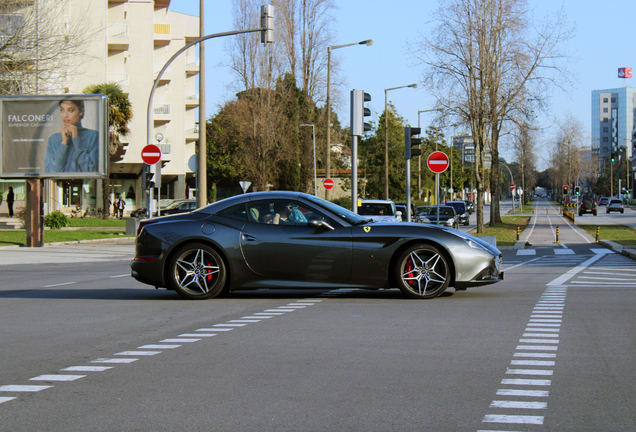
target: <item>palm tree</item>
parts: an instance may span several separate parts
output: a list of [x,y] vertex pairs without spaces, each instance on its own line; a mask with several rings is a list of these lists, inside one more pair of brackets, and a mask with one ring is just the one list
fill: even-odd
[[[106,83],[87,86],[83,91],[84,94],[102,94],[107,96],[109,100],[108,126],[108,145],[110,160],[110,164],[119,160],[117,156],[123,149],[123,145],[120,140],[120,136],[125,136],[130,132],[128,125],[133,116],[132,105],[128,97],[122,90],[118,84]],[[103,218],[108,220],[110,212],[109,200],[110,192],[110,179],[106,178],[102,180]]]

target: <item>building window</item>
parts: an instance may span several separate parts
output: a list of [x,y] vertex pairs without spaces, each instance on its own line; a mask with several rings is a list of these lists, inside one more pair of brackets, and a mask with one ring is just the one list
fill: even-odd
[[614,96],[612,99],[611,97],[611,102],[614,103],[616,103],[616,99]]
[[608,103],[608,98],[603,98],[603,103]]
[[609,141],[608,137],[603,137],[603,142],[609,142]]
[[609,119],[607,118],[603,118],[603,122],[609,122]]
[[608,108],[603,108],[603,113],[608,113]]
[[608,127],[604,127],[603,130],[603,132],[609,132],[609,128]]

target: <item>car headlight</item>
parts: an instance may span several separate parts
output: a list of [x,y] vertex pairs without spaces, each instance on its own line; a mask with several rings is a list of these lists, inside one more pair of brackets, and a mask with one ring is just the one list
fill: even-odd
[[472,248],[483,250],[489,252],[490,252],[488,248],[473,239],[466,234],[461,231],[455,230],[451,232],[454,235],[461,238]]

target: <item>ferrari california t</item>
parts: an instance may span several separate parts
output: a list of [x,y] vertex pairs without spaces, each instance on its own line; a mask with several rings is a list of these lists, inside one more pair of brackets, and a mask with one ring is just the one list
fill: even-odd
[[437,297],[449,287],[461,290],[471,287],[491,284],[503,279],[502,256],[499,250],[476,237],[448,227],[417,223],[377,223],[316,196],[295,192],[256,192],[231,197],[188,213],[164,216],[140,221],[136,241],[135,256],[131,264],[133,278],[143,283],[173,290],[186,299],[210,299],[225,291],[248,289],[356,288],[379,289],[399,288],[407,297],[424,299]]

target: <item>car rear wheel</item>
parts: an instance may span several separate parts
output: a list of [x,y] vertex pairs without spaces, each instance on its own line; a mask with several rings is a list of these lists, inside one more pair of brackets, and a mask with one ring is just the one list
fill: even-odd
[[450,267],[446,259],[435,246],[419,244],[408,249],[401,254],[397,262],[398,263],[396,271],[400,290],[407,296],[412,298],[427,299],[436,297],[442,294],[448,288],[450,281]]
[[227,274],[224,262],[220,255],[212,248],[204,244],[194,243],[180,248],[170,262],[168,272],[168,279],[171,286],[179,295],[187,299],[207,299],[215,297],[220,294],[225,285]]

